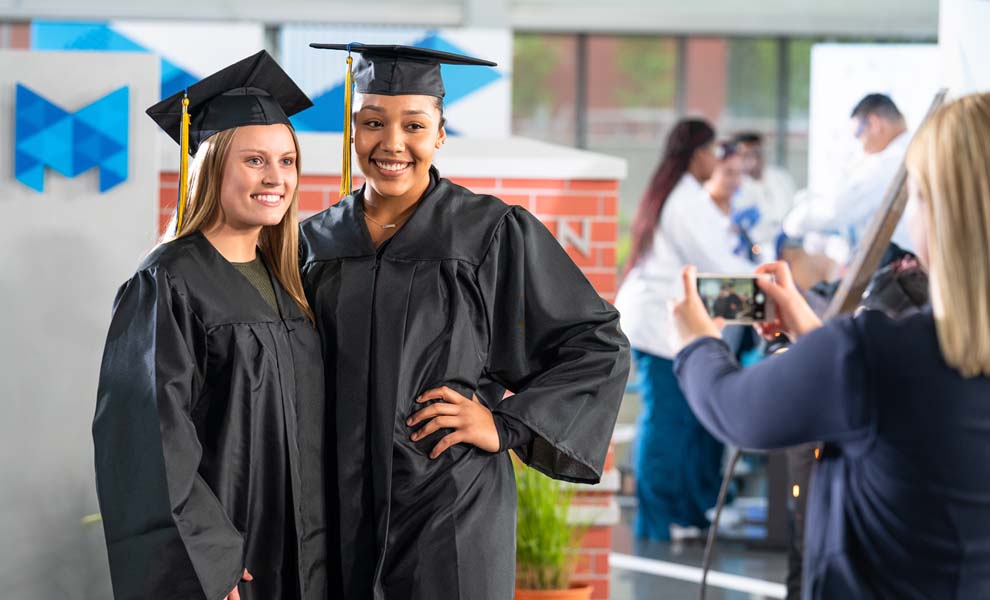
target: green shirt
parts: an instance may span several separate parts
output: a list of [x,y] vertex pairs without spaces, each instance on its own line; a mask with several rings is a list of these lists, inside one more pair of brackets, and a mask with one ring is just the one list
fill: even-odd
[[231,263],[258,291],[263,298],[273,309],[277,314],[279,311],[275,291],[267,268],[264,262],[259,255],[255,260],[245,263]]

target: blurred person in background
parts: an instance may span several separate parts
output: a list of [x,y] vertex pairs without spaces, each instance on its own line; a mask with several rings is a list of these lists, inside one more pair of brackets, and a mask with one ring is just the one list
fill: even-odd
[[745,370],[738,366],[696,293],[693,267],[682,272],[685,299],[672,310],[681,345],[674,369],[692,409],[706,427],[724,441],[748,448],[769,449],[817,440],[825,441],[809,493],[805,543],[803,598],[983,598],[990,589],[990,423],[990,131],[990,94],[975,94],[942,107],[926,124],[908,150],[908,227],[920,263],[929,273],[931,305],[895,320],[874,309],[835,319],[824,326],[799,293],[784,262],[759,266],[756,271],[774,274],[774,280],[760,280],[760,286],[777,303],[777,321],[760,326],[764,336],[784,332],[795,342],[788,351]]
[[630,340],[639,378],[643,404],[634,453],[638,507],[633,531],[638,538],[664,541],[709,525],[704,512],[715,504],[720,482],[723,445],[712,437],[692,415],[673,373],[672,327],[667,302],[680,297],[679,272],[685,264],[697,264],[709,272],[750,272],[754,264],[734,254],[738,239],[729,217],[702,187],[718,166],[716,135],[711,125],[701,119],[680,121],[671,131],[660,162],[639,205],[632,226],[632,250],[616,300],[621,316],[622,328]]
[[772,258],[774,244],[784,218],[793,206],[796,189],[793,179],[787,171],[779,167],[766,164],[763,134],[753,131],[737,133],[732,140],[742,160],[743,175],[733,208],[736,222],[744,224],[753,242],[760,247],[762,256]]
[[[823,194],[807,194],[784,219],[783,228],[788,237],[797,238],[812,233],[837,234],[845,238],[850,249],[855,249],[877,211],[903,160],[910,140],[904,117],[891,98],[883,94],[868,94],[852,109],[850,125],[853,135],[859,142],[861,151],[851,157],[849,162],[837,172],[831,188]],[[912,244],[905,224],[902,220],[896,229],[891,241],[902,249],[911,250]]]
[[736,210],[736,204],[744,176],[743,171],[743,159],[736,144],[729,142],[718,143],[716,154],[718,160],[712,176],[702,185],[720,211],[731,218],[737,237],[737,243],[734,249],[735,253],[753,262],[759,262],[761,247],[753,242],[751,235],[752,227],[751,210],[740,212]]

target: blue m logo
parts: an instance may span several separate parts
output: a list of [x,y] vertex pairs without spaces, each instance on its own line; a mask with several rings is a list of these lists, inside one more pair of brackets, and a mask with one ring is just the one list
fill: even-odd
[[99,186],[102,193],[128,179],[128,147],[129,91],[127,87],[122,87],[74,113],[62,109],[25,86],[18,83],[16,90],[15,145],[15,178],[40,193],[44,187],[44,172],[46,165],[70,179],[95,166],[100,169]]

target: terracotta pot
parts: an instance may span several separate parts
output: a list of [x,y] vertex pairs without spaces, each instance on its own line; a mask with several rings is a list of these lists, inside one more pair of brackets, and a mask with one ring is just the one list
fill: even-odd
[[593,588],[588,584],[573,583],[569,589],[563,590],[535,590],[521,589],[517,588],[515,591],[515,600],[590,600]]

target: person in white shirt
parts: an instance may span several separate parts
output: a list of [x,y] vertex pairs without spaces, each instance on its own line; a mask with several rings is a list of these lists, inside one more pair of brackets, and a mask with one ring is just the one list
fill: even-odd
[[758,212],[755,208],[747,209],[741,214],[736,208],[736,201],[744,175],[743,170],[743,158],[739,151],[739,145],[732,142],[723,142],[718,144],[716,154],[719,159],[711,177],[702,186],[722,213],[730,217],[736,238],[734,253],[755,263],[762,262],[762,247],[751,238],[755,227],[754,218],[758,218]]
[[[905,119],[890,97],[882,94],[869,94],[858,103],[851,113],[851,125],[854,135],[861,145],[861,153],[857,153],[838,174],[831,189],[822,194],[810,194],[785,217],[783,228],[788,237],[800,237],[812,233],[832,233],[844,236],[848,239],[850,249],[854,249],[862,239],[903,161],[909,141]],[[905,250],[913,250],[905,225],[902,221],[896,228],[891,241]]]
[[763,257],[771,260],[777,237],[781,231],[782,222],[793,206],[796,188],[793,179],[788,172],[781,168],[765,164],[763,135],[756,132],[742,132],[734,135],[733,142],[741,157],[744,175],[740,187],[733,200],[733,212],[739,222],[746,222],[746,228],[753,242],[761,248]]
[[634,526],[635,535],[640,539],[669,540],[672,527],[705,527],[709,524],[704,512],[715,504],[719,487],[723,447],[695,420],[679,388],[672,369],[675,350],[670,340],[673,330],[667,304],[683,295],[679,279],[682,266],[696,263],[700,271],[749,273],[755,265],[733,253],[738,239],[728,215],[720,209],[701,185],[711,176],[717,164],[714,129],[703,120],[685,120],[678,123],[669,135],[663,157],[642,199],[632,225],[633,246],[615,304],[620,311],[621,326],[633,347],[643,404],[634,455],[637,484],[638,510]]

